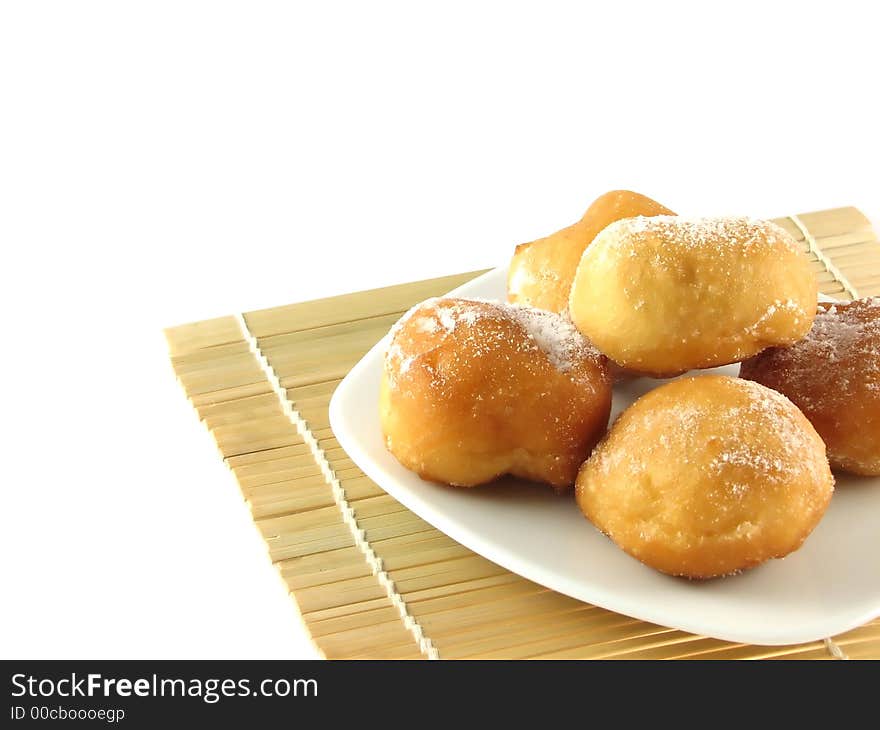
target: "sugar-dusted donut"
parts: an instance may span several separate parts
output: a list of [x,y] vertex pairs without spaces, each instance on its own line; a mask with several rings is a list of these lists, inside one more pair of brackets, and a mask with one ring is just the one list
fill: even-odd
[[566,319],[558,314],[501,303],[448,298],[426,300],[406,314],[393,329],[384,364],[380,398],[380,418],[386,446],[402,465],[429,480],[460,486],[474,486],[508,474],[551,484],[558,489],[572,486],[579,467],[607,427],[611,401],[611,384],[605,360]]
[[760,383],[784,394],[802,410],[825,442],[831,466],[864,475],[880,475],[880,298],[875,297],[843,303],[821,303],[811,330],[804,339],[788,347],[768,349],[741,365],[740,376]]
[[603,228],[619,219],[637,216],[671,215],[672,211],[646,196],[626,190],[616,190],[604,194],[594,201],[579,221],[549,236],[517,246],[508,272],[508,301],[560,313],[567,311],[571,286],[579,262],[584,251]]
[[571,320],[604,354],[626,369],[659,376],[726,364],[747,358],[770,346],[791,344],[808,333],[817,307],[817,283],[805,254],[782,228],[770,222],[744,218],[690,219],[670,216],[628,218],[608,225],[585,251],[577,270],[570,296]]
[[725,376],[707,375],[672,381],[648,393],[623,412],[580,471],[576,486],[577,501],[585,515],[627,553],[663,573],[694,578],[709,578],[733,573],[797,551],[825,512],[833,491],[833,480],[823,442],[804,415],[780,393],[753,382]]

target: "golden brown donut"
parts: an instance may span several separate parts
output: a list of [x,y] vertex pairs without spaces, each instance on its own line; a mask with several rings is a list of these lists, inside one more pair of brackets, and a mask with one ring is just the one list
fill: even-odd
[[560,313],[567,311],[571,285],[583,252],[601,230],[616,220],[640,215],[649,216],[674,213],[659,203],[638,193],[624,190],[615,190],[604,194],[594,201],[579,221],[549,236],[517,246],[508,272],[508,301]]
[[825,442],[831,466],[864,475],[880,475],[880,298],[875,297],[844,303],[820,303],[818,314],[807,337],[789,347],[769,349],[742,364],[739,376],[761,383],[784,394],[802,410]]
[[670,216],[628,218],[608,225],[585,252],[576,273],[570,296],[570,315],[575,325],[607,356],[626,369],[662,377],[694,369],[718,366],[742,360],[770,346],[791,344],[808,333],[817,307],[817,283],[805,254],[784,230],[771,222],[745,218],[714,218],[692,219]]
[[661,572],[693,578],[709,578],[733,573],[788,554],[799,548],[824,514],[833,492],[833,478],[826,458],[824,444],[803,414],[782,395],[756,383],[726,376],[706,375],[673,381],[649,392],[624,411],[582,468],[576,482],[577,501],[585,515],[627,553]]
[[611,386],[605,360],[565,318],[553,313],[494,302],[443,298],[425,301],[406,314],[394,328],[385,359],[380,399],[380,416],[386,446],[403,466],[430,480],[461,486],[474,486],[508,474],[551,484],[558,489],[572,486],[579,467],[606,428],[610,410]]

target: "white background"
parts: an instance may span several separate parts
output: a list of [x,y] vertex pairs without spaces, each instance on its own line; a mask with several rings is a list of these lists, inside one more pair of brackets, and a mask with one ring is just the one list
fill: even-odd
[[0,652],[3,657],[316,657],[227,469],[173,379],[160,329],[181,322],[504,263],[514,244],[546,234],[578,218],[594,196],[618,186],[642,191],[683,214],[740,213],[771,216],[848,204],[880,212],[876,20],[868,15],[873,3],[594,3],[436,3],[156,2],[8,2],[0,5],[0,236],[4,333]]

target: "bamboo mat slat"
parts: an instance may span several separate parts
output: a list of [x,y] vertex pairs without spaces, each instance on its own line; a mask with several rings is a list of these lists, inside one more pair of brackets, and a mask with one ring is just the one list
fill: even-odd
[[[561,595],[512,573],[465,548],[406,509],[365,476],[339,446],[329,426],[328,407],[334,390],[346,373],[410,306],[428,297],[443,294],[484,272],[467,273],[258,311],[172,327],[165,331],[172,365],[185,392],[237,480],[273,561],[294,597],[317,647],[329,658],[395,658],[716,659],[832,659],[832,649],[854,659],[880,658],[880,619],[836,637],[830,646],[821,641],[792,646],[766,647],[729,643],[639,621]],[[809,253],[822,292],[837,297],[880,295],[880,243],[867,218],[855,208],[841,208],[776,219]],[[273,384],[253,348],[257,348],[279,381]],[[254,341],[246,338],[242,320]]]

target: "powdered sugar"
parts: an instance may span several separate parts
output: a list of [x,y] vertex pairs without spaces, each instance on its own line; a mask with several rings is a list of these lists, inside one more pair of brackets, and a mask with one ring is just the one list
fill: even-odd
[[612,237],[623,243],[646,234],[658,238],[674,241],[676,245],[692,248],[727,246],[745,248],[782,242],[796,252],[798,246],[785,230],[770,221],[746,217],[712,217],[692,218],[666,215],[649,217],[641,216],[617,221],[606,228],[602,235]]
[[766,453],[750,450],[739,449],[722,452],[711,461],[708,469],[720,472],[725,465],[747,467],[766,474],[779,473],[783,471],[785,467],[781,459],[769,457]]
[[576,360],[588,355],[596,355],[595,351],[591,352],[589,343],[567,318],[551,312],[514,305],[503,305],[507,312],[524,327],[528,335],[547,356],[550,361],[558,370],[565,372],[571,369]]
[[861,473],[880,473],[880,442],[876,435],[880,426],[880,298],[870,298],[844,303],[821,303],[812,328],[805,339],[787,348],[771,348],[742,364],[740,375],[786,394],[814,424],[826,442],[832,465]]
[[[780,312],[785,312],[799,316],[806,316],[806,313],[799,303],[790,298],[786,300],[777,299],[768,306],[764,313],[752,327],[758,327],[762,325]],[[798,322],[796,317],[795,322]]]
[[[729,387],[739,390],[746,400],[745,405],[729,408],[721,418],[739,432],[740,437],[733,440],[713,461],[710,468],[728,465],[749,468],[769,481],[785,479],[806,466],[815,466],[815,462],[805,458],[815,444],[808,435],[793,403],[783,395],[775,391],[748,381],[732,379]],[[768,449],[763,441],[754,439],[755,434],[764,434],[778,442],[773,449]]]
[[[394,360],[397,372],[406,372],[411,365],[413,355],[405,356],[396,338],[404,324],[411,321],[416,331],[427,335],[440,334],[446,336],[457,332],[460,327],[471,328],[483,318],[502,318],[515,322],[522,330],[527,342],[531,343],[545,355],[554,368],[562,372],[568,372],[579,361],[586,357],[597,361],[601,356],[574,326],[568,318],[552,312],[534,309],[519,305],[479,299],[435,299],[425,301],[410,310],[391,328],[392,342],[387,354],[387,359]],[[474,342],[470,352],[477,357],[484,348],[493,345],[487,342]],[[517,344],[508,342],[508,347]]]
[[791,401],[759,384],[725,376],[705,375],[677,380],[650,391],[621,415],[582,469],[577,484],[578,500],[588,517],[632,555],[665,572],[705,578],[747,568],[796,549],[825,511],[834,488],[822,442]]
[[[792,483],[806,470],[814,480],[822,480],[823,461],[814,457],[821,442],[809,431],[795,406],[782,394],[753,382],[726,377],[704,376],[678,381],[679,398],[650,410],[641,410],[636,421],[624,414],[615,426],[615,438],[639,444],[639,448],[598,450],[594,455],[599,471],[609,475],[623,468],[635,482],[648,472],[655,459],[665,462],[677,458],[686,469],[702,471],[720,505],[730,495],[737,497],[753,489],[764,490]],[[638,434],[657,433],[657,441],[645,443]],[[702,395],[704,387],[706,393],[717,392],[717,396]]]
[[[439,301],[439,297],[432,297],[414,305],[402,315],[398,321],[390,328],[389,335],[392,342],[404,324],[415,318],[421,309],[428,311],[435,303]],[[436,330],[436,320],[433,318],[421,316],[416,325],[422,332],[432,332]]]
[[385,356],[380,405],[383,429],[394,434],[394,454],[404,465],[427,478],[460,485],[478,484],[505,473],[548,482],[560,488],[573,484],[577,470],[606,426],[611,406],[611,382],[605,360],[569,322],[558,314],[503,303],[453,298],[433,299],[412,309],[395,327]]
[[438,306],[435,311],[437,318],[444,329],[449,333],[453,332],[456,329],[457,321],[455,314],[455,310],[449,307],[444,307]]
[[854,392],[863,391],[876,394],[880,402],[880,298],[875,297],[847,303],[820,303],[811,331],[804,339],[787,348],[772,348],[742,364],[741,375],[746,378],[756,379],[772,388],[788,393],[807,414],[818,412],[831,412],[844,406]]
[[737,362],[772,344],[788,344],[804,334],[812,320],[816,303],[816,286],[807,258],[787,232],[770,221],[739,217],[693,218],[658,216],[619,220],[605,228],[583,254],[571,295],[570,307],[577,325],[612,359],[633,369],[660,375]]
[[421,317],[415,325],[418,331],[425,333],[433,333],[437,331],[439,323],[438,320],[430,317]]

